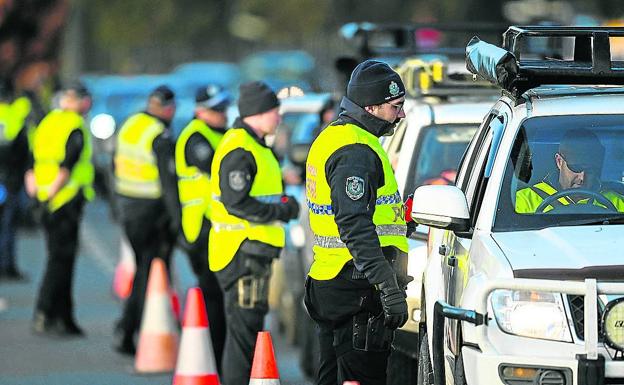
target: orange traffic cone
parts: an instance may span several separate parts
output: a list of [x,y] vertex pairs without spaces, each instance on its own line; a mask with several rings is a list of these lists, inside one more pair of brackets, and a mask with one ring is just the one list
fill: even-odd
[[219,385],[219,379],[217,374],[214,354],[208,327],[208,319],[206,311],[204,299],[200,288],[196,287],[188,290],[185,307],[183,328],[173,385]]
[[113,294],[123,300],[127,299],[131,292],[133,284],[133,281],[136,269],[136,264],[134,254],[126,237],[122,235],[120,243],[120,259],[115,269],[112,287]]
[[361,384],[357,381],[345,381],[344,380],[343,385],[359,385]]
[[258,333],[257,337],[249,385],[280,385],[278,370],[276,364],[273,346],[271,337],[269,331],[262,331]]
[[135,371],[145,373],[152,373],[171,372],[175,367],[178,344],[178,330],[172,310],[165,263],[161,258],[154,258],[151,264],[138,344],[136,354]]

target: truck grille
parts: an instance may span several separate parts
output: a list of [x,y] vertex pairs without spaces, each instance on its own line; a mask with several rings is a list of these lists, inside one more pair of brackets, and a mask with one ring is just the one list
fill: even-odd
[[[567,295],[568,302],[574,326],[575,331],[577,336],[580,340],[584,340],[584,296],[574,295]],[[597,303],[598,313],[598,337],[599,341],[602,341],[602,326],[600,320],[602,316],[603,309],[599,302]]]

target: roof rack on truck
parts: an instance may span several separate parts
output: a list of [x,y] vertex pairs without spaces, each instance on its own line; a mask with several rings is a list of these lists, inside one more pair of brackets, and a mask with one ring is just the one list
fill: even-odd
[[[487,80],[517,97],[529,89],[544,85],[580,84],[603,85],[624,85],[624,61],[611,61],[611,39],[624,37],[624,28],[608,27],[581,27],[535,26],[520,27],[512,26],[503,34],[503,48],[481,41],[475,36],[466,47],[466,65],[468,70],[479,77]],[[571,44],[570,55],[551,57],[547,56],[537,57],[531,51],[531,40],[564,39]]]

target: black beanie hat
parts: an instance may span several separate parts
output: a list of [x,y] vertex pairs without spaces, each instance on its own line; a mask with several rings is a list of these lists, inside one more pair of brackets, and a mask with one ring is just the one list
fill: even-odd
[[174,92],[168,86],[164,85],[160,85],[151,92],[149,96],[150,98],[153,97],[157,98],[161,104],[166,105],[174,102],[175,96]]
[[374,60],[366,60],[358,65],[353,71],[347,87],[347,98],[362,107],[381,104],[401,97],[405,95],[405,87],[400,77],[388,64]]
[[241,85],[239,89],[239,94],[240,94],[238,102],[239,113],[241,118],[258,114],[268,111],[276,107],[280,104],[276,95],[266,83],[259,81],[253,81]]

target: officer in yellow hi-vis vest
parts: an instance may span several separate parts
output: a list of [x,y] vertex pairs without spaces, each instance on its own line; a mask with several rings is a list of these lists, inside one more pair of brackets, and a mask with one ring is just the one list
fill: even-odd
[[265,143],[265,136],[273,134],[280,122],[279,103],[275,94],[264,82],[252,82],[241,85],[238,105],[240,116],[226,133],[213,158],[211,178],[212,202],[211,219],[212,225],[209,238],[209,266],[216,274],[224,295],[227,329],[221,376],[223,383],[230,385],[248,385],[257,332],[262,330],[265,316],[268,310],[268,285],[271,261],[278,256],[285,243],[285,234],[282,223],[298,217],[299,205],[292,197],[283,195],[283,186],[280,166],[271,149]]
[[195,117],[181,132],[176,142],[176,169],[181,209],[181,222],[185,243],[185,248],[189,256],[190,262],[204,296],[210,327],[211,340],[217,366],[220,370],[226,330],[223,302],[223,296],[214,273],[208,268],[208,238],[210,227],[210,217],[212,197],[210,187],[211,164],[216,149],[226,131],[227,119],[227,109],[231,101],[230,93],[217,85],[210,85],[199,88],[196,93]]
[[405,89],[400,76],[386,64],[378,61],[369,60],[357,65],[351,76],[338,119],[323,130],[311,146],[306,166],[306,195],[311,227],[314,234],[314,260],[309,272],[306,284],[305,304],[310,315],[320,328],[320,367],[316,384],[340,384],[347,380],[363,381],[367,384],[386,384],[386,367],[395,330],[408,320],[405,288],[409,280],[406,272],[407,262],[407,229],[402,201],[388,156],[379,144],[379,137],[392,134],[396,123],[406,116],[403,111]]
[[91,98],[85,87],[77,83],[63,89],[60,99],[60,109],[53,110],[40,122],[33,135],[33,167],[26,172],[26,190],[29,196],[36,198],[43,210],[43,223],[46,234],[46,243],[48,254],[47,264],[36,305],[33,328],[37,333],[67,336],[83,336],[83,331],[75,322],[73,315],[73,306],[71,292],[74,266],[78,243],[78,227],[85,201],[93,200],[94,192],[92,186],[94,171],[91,161],[91,138],[83,117],[91,107]]
[[[532,186],[524,188],[516,192],[515,211],[522,214],[544,213],[565,206],[580,204],[592,204],[605,207],[605,203],[598,202],[590,193],[573,194],[574,189],[580,189],[589,190],[601,195],[614,205],[608,209],[624,213],[624,196],[615,191],[603,187],[600,178],[604,161],[605,149],[596,134],[586,129],[573,129],[567,131],[559,143],[558,151],[554,155],[555,166],[558,172],[546,174],[540,182]],[[571,193],[543,205],[543,201],[562,190],[566,190]]]
[[15,220],[19,205],[19,193],[22,188],[26,169],[29,165],[29,149],[26,122],[30,112],[29,103],[22,108],[19,100],[13,100],[12,85],[8,82],[0,85],[0,280],[20,280],[25,278],[16,266],[15,240],[17,225]]
[[116,325],[114,347],[119,353],[133,355],[135,351],[135,338],[140,326],[150,265],[154,257],[161,257],[168,266],[171,252],[179,231],[179,220],[180,212],[174,156],[174,143],[169,127],[176,110],[175,95],[169,87],[162,85],[153,90],[148,97],[147,109],[129,117],[119,130],[114,158],[114,166],[116,201],[125,234],[134,252],[137,266],[131,293],[124,306],[123,315]]

